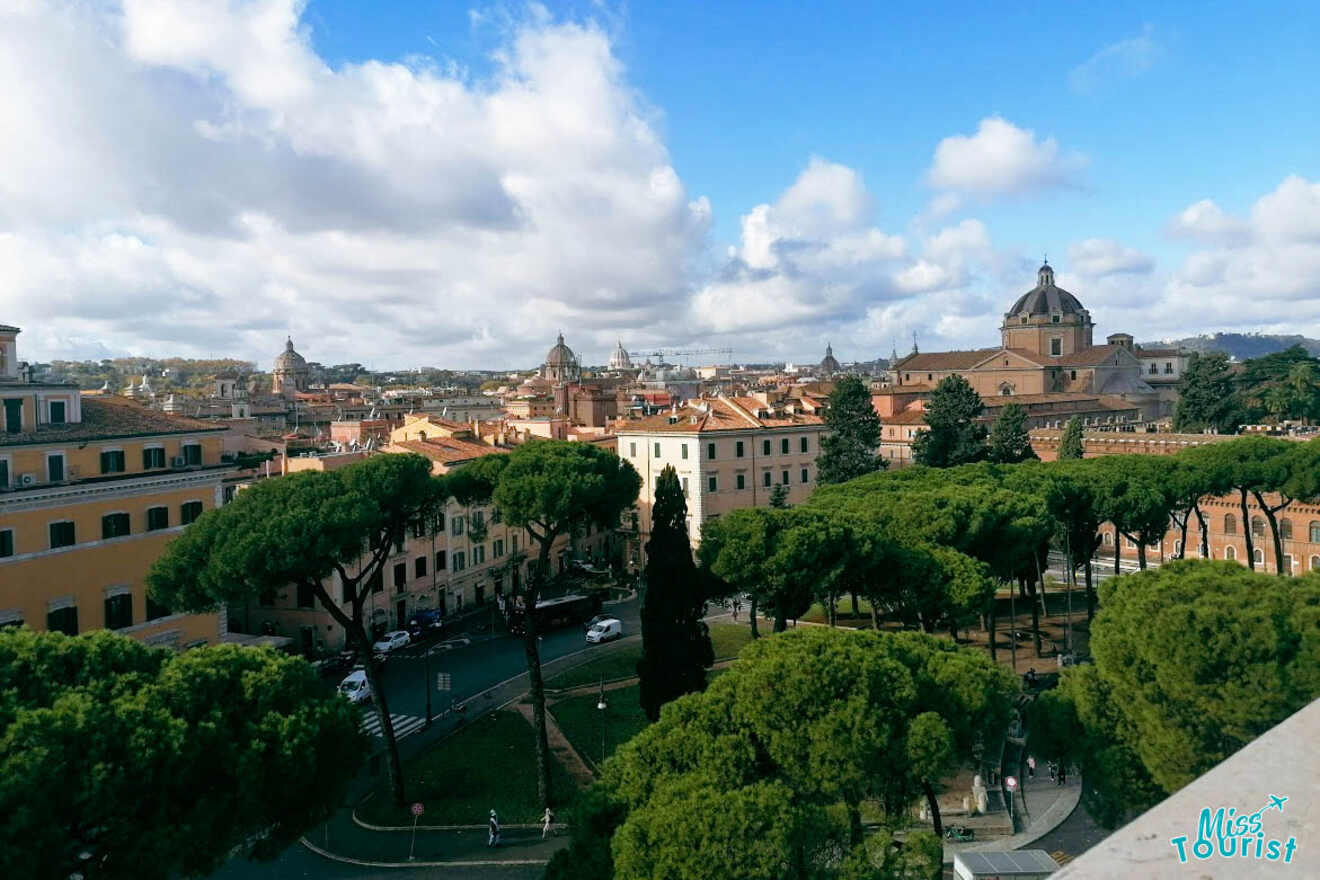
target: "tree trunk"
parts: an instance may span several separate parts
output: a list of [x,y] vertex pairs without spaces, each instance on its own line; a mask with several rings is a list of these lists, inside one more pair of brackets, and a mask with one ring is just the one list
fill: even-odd
[[757,615],[758,610],[756,597],[751,597],[749,603],[749,616],[751,635],[753,639],[759,638]]
[[1291,504],[1291,499],[1285,500],[1283,504],[1273,507],[1268,506],[1259,490],[1253,490],[1253,494],[1262,510],[1265,514],[1270,527],[1276,562],[1276,574],[1284,575],[1283,562],[1283,551],[1280,532],[1276,513]]
[[1092,622],[1094,617],[1096,604],[1096,596],[1094,588],[1093,579],[1092,561],[1089,557],[1085,564],[1085,586],[1087,602],[1087,617],[1088,625]]
[[992,662],[997,662],[997,641],[996,637],[997,623],[997,597],[992,597],[988,617],[988,642],[990,654]]
[[877,608],[876,603],[873,601],[870,606],[871,610],[871,615],[873,630],[877,632],[880,630],[880,617]]
[[787,618],[780,604],[776,602],[773,630],[774,633],[784,632],[787,628]]
[[1139,570],[1144,571],[1147,567],[1146,543],[1139,536],[1135,542],[1137,545]]
[[1208,528],[1206,519],[1203,512],[1199,506],[1199,501],[1193,509],[1197,518],[1199,528],[1200,544],[1199,550],[1201,558],[1209,558],[1210,554],[1208,539]]
[[1250,570],[1255,571],[1254,550],[1254,545],[1248,505],[1248,490],[1240,487],[1240,507],[1242,518],[1242,524],[1245,541],[1247,561]]
[[922,786],[933,823],[933,830],[936,837],[942,842],[943,838],[943,829],[941,816],[937,799],[931,781],[922,779]]
[[1177,556],[1178,559],[1184,559],[1186,555],[1186,549],[1191,511],[1187,510],[1179,521],[1180,533],[1179,549]]
[[1121,574],[1120,562],[1121,552],[1121,534],[1115,526],[1114,535],[1114,576]]
[[834,594],[830,592],[828,599],[828,621],[831,628],[833,628],[837,625],[836,614],[836,598]]
[[852,614],[854,618],[860,616],[858,600],[858,594],[856,590],[850,591]]
[[859,802],[851,801],[847,801],[847,810],[849,822],[849,844],[854,847],[860,845],[863,841],[863,827],[861,819]]
[[379,667],[372,655],[371,643],[362,625],[359,612],[355,617],[356,631],[350,634],[357,645],[358,655],[363,664],[375,704],[382,735],[385,740],[387,772],[395,806],[402,807],[407,804],[397,742]]
[[537,571],[530,579],[524,599],[524,648],[529,678],[529,696],[532,703],[537,770],[538,803],[544,808],[550,808],[550,759],[548,743],[544,688],[537,635],[536,605],[543,580],[549,571],[550,553],[555,535],[547,530],[541,540]]

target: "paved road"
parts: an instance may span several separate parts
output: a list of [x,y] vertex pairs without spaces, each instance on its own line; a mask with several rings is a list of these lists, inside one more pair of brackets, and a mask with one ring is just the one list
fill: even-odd
[[1033,844],[1031,848],[1044,850],[1050,853],[1062,852],[1070,859],[1080,855],[1107,837],[1110,832],[1100,826],[1087,814],[1083,801],[1064,822]]
[[[430,683],[434,685],[437,672],[450,673],[454,702],[461,703],[526,671],[522,640],[475,627],[490,620],[468,618],[471,627],[457,633],[446,633],[443,639],[403,649],[385,664],[384,684],[391,715],[402,734],[404,757],[416,747],[423,728],[427,682],[425,653],[429,651]],[[296,844],[271,863],[232,860],[213,876],[222,880],[276,880],[312,878],[373,880],[377,878],[414,878],[443,876],[449,880],[530,880],[541,877],[544,869],[537,867],[416,869],[369,869],[331,862]],[[541,656],[544,662],[587,653],[595,649],[586,645],[582,627],[571,626],[542,635]],[[640,632],[640,607],[636,599],[606,606],[606,612],[622,619],[626,635]],[[432,710],[437,717],[449,704],[449,695],[432,692]],[[364,707],[364,728],[373,733],[379,725],[374,712]],[[485,703],[508,697],[503,692],[488,699],[480,696],[472,713],[489,708]],[[432,728],[431,736],[443,734],[443,730]]]

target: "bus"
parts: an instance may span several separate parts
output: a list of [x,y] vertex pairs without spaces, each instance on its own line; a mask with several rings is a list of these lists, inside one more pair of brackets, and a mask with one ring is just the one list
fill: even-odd
[[[536,632],[543,632],[572,623],[583,624],[602,611],[602,600],[600,595],[573,594],[554,598],[539,600],[536,605]],[[522,614],[521,609],[514,609],[510,615],[509,622],[510,633],[519,634],[523,633]]]

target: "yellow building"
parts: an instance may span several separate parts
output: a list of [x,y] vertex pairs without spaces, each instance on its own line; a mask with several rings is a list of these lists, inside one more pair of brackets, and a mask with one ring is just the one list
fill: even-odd
[[168,541],[201,514],[222,502],[222,481],[235,467],[222,461],[222,427],[155,411],[114,396],[83,396],[76,385],[36,382],[18,367],[16,344],[18,327],[0,326],[0,625],[75,633],[108,627],[151,643],[183,647],[220,640],[224,634],[223,614],[173,615],[148,600],[144,586],[145,573]]

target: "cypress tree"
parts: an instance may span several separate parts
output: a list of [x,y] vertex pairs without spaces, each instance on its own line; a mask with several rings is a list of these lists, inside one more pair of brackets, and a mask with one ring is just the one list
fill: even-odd
[[1058,456],[1059,460],[1078,459],[1084,458],[1083,427],[1080,417],[1074,416],[1068,422],[1061,437]]
[[989,437],[989,457],[992,462],[1010,464],[1038,458],[1031,445],[1026,420],[1026,409],[1019,404],[1011,403],[1003,407],[999,417],[995,422]]
[[881,421],[872,404],[869,390],[857,376],[846,376],[839,379],[830,395],[824,422],[829,431],[821,440],[821,452],[817,460],[818,482],[822,484],[843,482],[886,467],[888,463],[876,453],[881,437]]
[[687,507],[678,476],[672,466],[666,466],[657,479],[650,538],[647,543],[646,590],[641,611],[643,654],[637,665],[641,705],[649,720],[657,720],[664,704],[685,694],[705,690],[707,670],[714,660],[708,629],[702,618],[706,598],[693,559],[686,527]]

